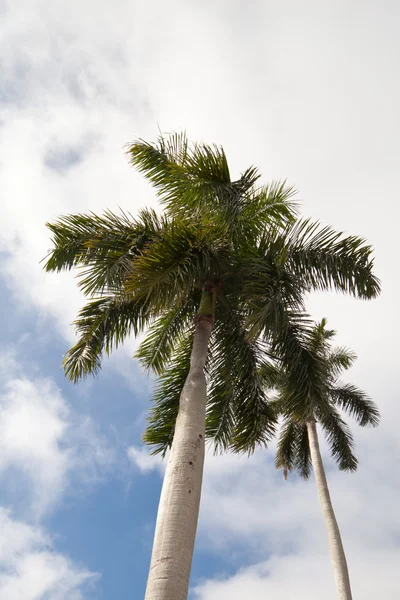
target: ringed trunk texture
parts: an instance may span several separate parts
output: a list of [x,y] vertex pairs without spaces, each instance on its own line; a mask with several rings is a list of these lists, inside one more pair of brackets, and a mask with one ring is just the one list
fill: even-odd
[[339,529],[331,500],[324,468],[320,451],[317,430],[315,421],[309,421],[307,425],[311,457],[317,485],[319,498],[324,519],[328,535],[329,546],[339,600],[352,600],[352,596],[347,563]]
[[199,512],[205,449],[205,420],[207,396],[204,369],[207,356],[208,344],[213,322],[210,307],[202,302],[196,324],[189,372],[180,397],[180,404],[171,451],[163,483],[159,506],[150,568],[146,591],[145,600],[187,600],[190,573]]

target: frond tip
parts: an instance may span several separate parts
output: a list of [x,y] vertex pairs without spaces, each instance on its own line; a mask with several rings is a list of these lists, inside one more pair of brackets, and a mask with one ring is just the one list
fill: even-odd
[[121,297],[105,297],[98,299],[94,299],[82,308],[75,323],[76,331],[80,337],[78,342],[66,354],[63,360],[63,366],[65,374],[70,380],[76,383],[90,374],[95,375],[100,371],[103,351],[109,354],[114,347],[118,347],[132,330],[136,335],[145,327],[151,316],[148,305],[142,299],[138,300]]

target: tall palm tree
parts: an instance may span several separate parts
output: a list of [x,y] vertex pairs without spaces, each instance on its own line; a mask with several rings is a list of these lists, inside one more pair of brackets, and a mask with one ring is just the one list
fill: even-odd
[[331,340],[335,332],[326,328],[326,321],[324,318],[312,331],[309,341],[309,364],[313,368],[308,367],[309,393],[305,394],[300,392],[291,373],[291,364],[286,365],[282,372],[274,373],[272,366],[266,374],[270,385],[274,379],[280,393],[274,404],[283,418],[282,428],[277,445],[276,466],[283,469],[285,478],[290,471],[295,470],[306,480],[309,476],[313,467],[321,506],[328,535],[329,546],[339,600],[351,600],[352,596],[347,562],[329,491],[318,440],[317,423],[319,423],[324,432],[333,456],[342,471],[355,471],[357,467],[357,460],[353,452],[353,439],[348,427],[342,418],[340,409],[356,419],[361,426],[371,425],[377,427],[379,420],[379,413],[376,406],[363,391],[353,385],[342,383],[339,379],[341,372],[349,368],[357,356],[346,348],[331,349]]
[[[205,419],[208,383],[213,380],[209,420],[216,435],[224,444],[233,426],[231,402],[239,395],[247,400],[240,407],[235,431],[250,423],[252,444],[267,443],[274,431],[275,415],[271,410],[258,372],[265,362],[258,334],[257,302],[251,308],[246,300],[252,282],[262,287],[262,297],[271,307],[262,314],[264,328],[269,321],[272,337],[277,331],[283,340],[302,305],[302,293],[305,288],[334,286],[367,297],[375,295],[380,288],[372,273],[369,248],[358,238],[347,238],[309,223],[294,227],[294,207],[290,200],[293,191],[284,184],[257,187],[258,173],[254,168],[247,169],[235,182],[231,180],[225,154],[221,148],[202,144],[189,147],[185,136],[174,135],[153,145],[139,140],[129,147],[130,160],[153,184],[166,211],[162,217],[145,210],[135,219],[126,214],[74,215],[63,217],[49,227],[53,234],[53,248],[45,264],[49,272],[79,267],[79,286],[90,299],[75,323],[80,339],[67,353],[63,362],[66,375],[74,382],[100,369],[103,352],[109,353],[130,334],[149,328],[148,335],[137,352],[142,364],[163,375],[155,395],[155,406],[146,436],[159,452],[172,445],[161,496],[146,596],[147,600],[182,600],[186,599],[198,515],[204,457]],[[284,268],[276,264],[276,254],[262,253],[269,241],[274,243]],[[246,324],[252,314],[253,340],[246,339]]]

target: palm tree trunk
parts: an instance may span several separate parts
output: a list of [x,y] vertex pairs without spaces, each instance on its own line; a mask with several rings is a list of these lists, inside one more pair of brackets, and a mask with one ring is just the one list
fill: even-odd
[[171,451],[164,479],[159,506],[151,561],[145,600],[186,600],[188,592],[190,574],[199,510],[205,449],[206,383],[204,369],[213,322],[214,295],[204,289],[196,325],[189,372],[180,397],[180,404]]
[[307,423],[309,441],[311,457],[317,485],[319,498],[324,519],[328,535],[329,546],[339,600],[352,600],[352,596],[349,577],[348,568],[340,533],[331,500],[324,468],[320,451],[317,430],[315,421],[314,420]]

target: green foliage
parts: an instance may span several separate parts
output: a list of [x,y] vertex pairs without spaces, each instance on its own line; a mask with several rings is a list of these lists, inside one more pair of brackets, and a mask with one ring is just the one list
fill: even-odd
[[[187,138],[184,134],[179,135],[175,134],[168,138],[160,137],[155,145],[140,140],[130,145],[128,152],[132,163],[156,188],[161,201],[173,213],[184,211],[192,216],[194,211],[204,207],[205,203],[222,203],[235,196],[239,187],[231,182],[227,160],[223,149],[217,146],[209,146],[205,144],[197,144],[190,147]],[[240,192],[244,192],[251,188],[259,177],[255,169],[251,168],[242,176]]]
[[[155,185],[167,206],[166,214],[160,217],[152,210],[142,210],[136,218],[123,212],[117,215],[107,210],[101,217],[92,213],[64,216],[48,226],[52,234],[53,248],[45,259],[45,269],[50,272],[78,268],[78,284],[89,300],[75,323],[80,340],[67,354],[63,364],[67,375],[74,381],[100,369],[103,350],[107,352],[131,332],[136,333],[153,322],[148,339],[138,352],[142,363],[160,373],[173,354],[174,345],[167,337],[184,335],[197,310],[197,301],[201,287],[211,281],[233,290],[238,273],[238,257],[243,255],[244,245],[252,246],[260,229],[269,221],[283,223],[293,218],[293,205],[289,200],[293,192],[283,184],[275,184],[258,190],[254,187],[259,175],[254,168],[248,168],[237,182],[231,182],[226,157],[223,150],[215,146],[197,145],[190,148],[185,136],[175,135],[160,139],[156,147],[141,141],[132,145],[129,151],[132,161]],[[243,241],[242,247],[238,242],[238,235]]]
[[[250,325],[255,334],[268,330],[275,325],[278,329],[284,307],[276,304],[276,298],[283,298],[287,309],[304,310],[303,302],[304,294],[312,290],[328,290],[333,289],[366,299],[375,297],[380,291],[379,281],[372,272],[373,264],[371,257],[372,249],[362,239],[353,236],[345,237],[328,227],[320,228],[318,223],[312,223],[308,220],[301,220],[281,227],[273,227],[266,228],[254,251],[253,259],[249,263],[249,271],[252,275],[247,285],[246,294],[251,303]],[[271,288],[275,289],[275,295],[271,293]]]
[[166,138],[160,137],[157,144],[151,144],[139,139],[128,147],[128,154],[132,163],[155,187],[162,203],[171,215],[188,218],[196,218],[200,215],[219,215],[221,220],[231,231],[246,234],[245,227],[254,235],[254,228],[264,228],[265,224],[273,222],[280,224],[293,220],[296,211],[294,203],[290,201],[294,193],[293,189],[286,186],[285,182],[277,182],[259,189],[256,184],[260,176],[256,168],[252,167],[245,170],[238,180],[232,182],[225,152],[221,147],[215,145],[197,144],[190,146],[185,135],[174,134]]
[[300,427],[300,432],[298,437],[296,458],[295,461],[294,466],[297,471],[302,478],[308,479],[311,473],[312,466],[310,449],[307,426],[304,424]]
[[249,339],[244,325],[245,319],[238,305],[228,304],[230,298],[225,298],[225,304],[217,314],[216,325],[212,335],[208,370],[209,380],[209,391],[206,432],[213,441],[216,449],[224,450],[231,446],[240,452],[253,452],[258,444],[266,445],[274,433],[276,420],[274,411],[271,409],[260,372],[265,360],[264,348],[260,341]]
[[369,425],[376,427],[379,423],[379,412],[376,406],[362,390],[351,384],[338,384],[329,390],[334,402],[338,407],[346,412],[357,421],[359,425],[364,426]]
[[285,478],[286,480],[288,472],[294,470],[296,461],[298,454],[298,440],[302,428],[302,424],[294,419],[286,418],[282,425],[277,444],[277,451],[275,459],[275,465],[277,469],[283,469]]
[[141,254],[150,242],[155,239],[168,224],[165,218],[159,218],[154,211],[142,210],[136,219],[127,214],[117,215],[107,210],[102,217],[92,213],[64,216],[55,223],[47,225],[53,234],[53,249],[46,258],[45,269],[49,271],[69,270],[73,267],[79,268],[79,285],[84,293],[89,296],[111,293],[119,293],[132,266],[133,259]]
[[368,299],[376,297],[380,290],[379,280],[372,274],[373,262],[371,258],[372,250],[371,246],[365,244],[365,240],[356,236],[345,236],[340,232],[336,232],[330,227],[320,227],[318,223],[313,223],[306,218],[288,226],[286,235],[289,241],[287,245],[288,259],[290,267],[302,280],[309,289],[320,290],[326,290],[335,289],[357,297]]
[[326,328],[325,319],[310,330],[297,356],[280,354],[283,358],[281,375],[276,384],[279,394],[276,404],[276,412],[284,416],[284,420],[277,447],[276,466],[283,469],[285,474],[295,469],[302,477],[307,478],[310,472],[310,453],[308,441],[307,422],[315,420],[321,425],[331,450],[331,454],[341,470],[356,471],[357,461],[353,451],[353,439],[349,428],[337,409],[341,409],[357,420],[361,426],[371,425],[376,426],[379,421],[379,412],[376,406],[363,391],[350,384],[343,384],[337,379],[342,371],[348,369],[355,360],[355,354],[345,348],[331,348],[331,342],[335,332]]
[[[160,376],[145,439],[163,454],[172,442],[180,395],[187,373],[195,319],[204,285],[213,288],[216,296],[216,319],[210,341],[210,354],[206,365],[209,393],[207,416],[207,434],[218,450],[232,447],[239,452],[252,452],[258,444],[265,445],[275,431],[277,405],[269,401],[267,390],[282,381],[277,365],[291,365],[286,373],[284,414],[300,419],[314,415],[313,398],[319,398],[323,418],[327,419],[326,373],[335,376],[355,359],[344,349],[331,356],[328,370],[326,358],[315,351],[316,338],[304,305],[304,294],[310,290],[336,289],[363,298],[373,298],[379,291],[379,282],[372,272],[371,248],[360,238],[341,234],[308,220],[296,220],[297,206],[293,200],[294,190],[283,181],[260,187],[258,170],[251,166],[232,181],[225,152],[221,147],[203,144],[190,145],[185,135],[173,134],[152,144],[139,140],[130,145],[127,151],[131,162],[153,185],[165,209],[163,217],[150,210],[142,210],[136,218],[121,211],[118,215],[106,210],[102,217],[92,213],[64,216],[48,226],[52,234],[53,248],[46,257],[45,269],[52,272],[77,268],[79,285],[88,300],[75,323],[78,336],[77,344],[67,352],[63,364],[66,375],[73,381],[99,371],[104,353],[108,354],[132,333],[136,335],[148,327],[147,336],[137,352],[140,363]],[[337,405],[353,414],[361,424],[378,420],[373,405],[360,404],[358,390],[332,383]],[[288,448],[302,449],[303,455],[294,454],[292,467],[307,475],[304,430],[293,427]],[[327,423],[330,432],[339,431],[341,424],[336,420]]]
[[125,291],[136,295],[144,295],[155,307],[157,311],[167,310],[175,303],[181,303],[196,290],[200,289],[208,281],[213,281],[218,278],[219,274],[231,270],[232,261],[228,241],[218,228],[206,223],[173,219],[169,222],[157,239],[147,246],[139,256],[132,261],[132,268],[125,281]]
[[171,360],[176,348],[184,337],[187,332],[193,330],[193,317],[199,305],[200,291],[188,300],[186,303],[174,306],[164,314],[155,320],[146,337],[139,347],[135,356],[144,368],[152,370],[159,376],[164,372]]
[[148,421],[148,426],[143,437],[143,441],[152,446],[152,454],[161,454],[163,457],[172,444],[176,420],[179,408],[179,401],[190,367],[190,358],[193,341],[193,331],[182,338],[176,348],[168,369],[167,368],[159,379],[152,398],[153,404]]
[[[208,386],[208,397],[206,431],[207,438],[213,440],[216,451],[226,449],[230,443],[234,443],[237,450],[246,445],[245,451],[252,452],[258,443],[265,444],[270,440],[275,430],[276,417],[268,402],[259,372],[262,361],[262,349],[254,342],[248,340],[241,323],[240,313],[227,305],[230,299],[226,298],[217,305],[216,324],[211,334],[210,349],[206,367]],[[170,346],[165,337],[161,374],[153,398],[153,406],[148,427],[143,437],[146,442],[153,445],[155,453],[165,453],[172,443],[175,420],[178,411],[180,394],[189,369],[190,351],[193,329],[188,327],[184,333],[174,339],[174,350],[167,355]],[[143,346],[146,346],[146,356],[150,359],[152,353],[157,347],[157,342],[150,346],[147,339],[139,350],[139,355],[143,356]],[[155,331],[152,339],[159,341],[160,337]],[[167,424],[166,416],[174,419]]]
[[149,323],[151,316],[148,305],[142,298],[138,300],[124,297],[107,296],[97,299],[93,299],[79,311],[78,319],[74,323],[80,340],[66,354],[63,361],[63,366],[66,376],[75,383],[89,374],[97,374],[101,367],[101,360],[104,350],[108,355],[113,348],[117,348],[132,331],[136,336]]
[[322,427],[331,451],[331,455],[337,463],[340,470],[353,471],[357,469],[358,462],[353,453],[353,446],[354,448],[353,438],[348,426],[335,408],[331,406],[329,411],[323,411],[316,409],[315,415]]

